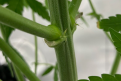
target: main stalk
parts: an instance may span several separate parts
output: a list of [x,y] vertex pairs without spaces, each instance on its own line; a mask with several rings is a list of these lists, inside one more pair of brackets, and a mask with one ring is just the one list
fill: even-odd
[[65,35],[67,38],[66,40],[57,46],[55,48],[56,55],[57,59],[59,72],[60,80],[61,81],[77,81],[77,73],[76,64],[75,55],[73,43],[73,38],[72,33],[70,27],[70,22],[69,13],[67,1],[69,0],[48,0],[50,12],[51,24],[56,26],[59,27],[60,31],[61,29],[61,32],[63,36],[65,31]]

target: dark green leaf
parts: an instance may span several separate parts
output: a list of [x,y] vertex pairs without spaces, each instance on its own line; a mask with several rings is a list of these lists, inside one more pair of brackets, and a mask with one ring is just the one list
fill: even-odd
[[102,74],[102,78],[101,78],[97,76],[89,76],[89,80],[85,79],[81,79],[77,81],[121,81],[121,74],[115,74],[115,76],[108,74]]
[[50,19],[49,15],[47,11],[47,8],[42,5],[42,3],[41,3],[36,0],[26,0],[28,4],[34,12],[38,13],[40,16],[43,16],[41,17],[49,21]]
[[23,1],[24,0],[10,0],[8,4],[7,8],[19,14],[22,14],[24,6]]
[[0,0],[0,4],[3,5],[4,5],[4,4],[9,2],[9,0]]
[[102,74],[102,77],[103,81],[117,81],[115,77],[111,75],[107,74]]
[[115,74],[116,79],[119,81],[121,81],[121,74]]
[[103,19],[97,23],[98,27],[99,28],[104,30],[105,31],[109,31],[109,28],[112,28],[116,30],[117,31],[121,31],[121,15],[119,14],[117,14],[116,17],[112,16],[108,18],[110,19]]
[[90,80],[82,79],[80,80],[77,81],[88,81]]
[[46,75],[52,71],[54,67],[52,66],[48,67],[42,74],[42,76]]
[[91,81],[103,81],[100,77],[96,76],[90,76],[89,79]]
[[117,51],[121,53],[121,34],[114,30],[110,28],[110,33],[112,38],[114,42],[115,48],[116,46]]

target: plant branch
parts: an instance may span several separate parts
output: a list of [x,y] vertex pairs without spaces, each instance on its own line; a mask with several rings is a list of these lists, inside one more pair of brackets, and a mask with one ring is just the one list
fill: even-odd
[[40,81],[38,77],[30,70],[26,64],[16,53],[7,43],[0,38],[0,48],[10,59],[17,67],[17,69],[18,67],[20,71],[21,70],[26,76],[30,81]]
[[23,17],[8,9],[4,8],[0,6],[0,23],[7,25],[11,27],[16,28],[23,31],[28,32],[28,33],[36,35],[40,37],[46,38],[48,40],[53,41],[51,40],[56,40],[60,38],[61,34],[60,30],[55,26],[50,25],[48,26],[41,25],[37,23]]
[[120,58],[120,53],[118,52],[117,51],[116,55],[112,68],[110,74],[112,75],[116,74],[117,71],[119,66],[121,57]]
[[89,0],[89,3],[94,14],[94,15],[99,22],[100,18],[99,14],[97,14],[96,10],[95,10],[93,5],[91,1],[92,0]]
[[26,80],[22,77],[25,75],[22,75],[21,71],[17,68],[19,67],[16,67],[13,63],[12,65],[13,67],[18,81],[24,81]]
[[71,32],[70,25],[69,14],[68,9],[67,0],[48,0],[50,11],[50,15],[51,23],[55,25],[60,28],[60,29],[63,35],[66,30],[65,36],[66,34],[67,38],[67,41],[63,41],[62,43],[55,47],[55,49],[57,60],[59,73],[60,79],[60,81],[77,81],[77,76],[76,65],[74,52],[73,45],[72,33]]
[[[37,71],[38,59],[38,49],[37,40],[37,36],[34,36],[35,44],[35,73],[37,76]],[[35,16],[33,10],[32,12],[32,16],[34,23],[35,21]]]
[[64,32],[66,30],[67,30],[66,34],[67,38],[67,42],[66,40],[64,44],[66,45],[64,45],[65,49],[66,58],[67,66],[68,79],[71,79],[68,81],[77,81],[77,72],[76,63],[75,54],[73,42],[73,38],[70,25],[70,21],[68,7],[67,1],[69,0],[59,0],[60,11],[61,15],[61,19],[63,27]]

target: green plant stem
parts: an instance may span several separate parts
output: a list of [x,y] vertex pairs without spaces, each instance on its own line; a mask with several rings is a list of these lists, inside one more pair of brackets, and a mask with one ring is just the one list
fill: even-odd
[[11,64],[10,63],[7,56],[6,57],[5,53],[3,53],[4,56],[9,68],[10,72],[12,76],[13,78],[14,76]]
[[76,15],[78,11],[80,5],[82,1],[83,0],[72,0],[72,1],[69,7],[69,14],[75,18]]
[[61,16],[61,19],[64,32],[66,30],[67,30],[66,34],[67,38],[67,41],[65,41],[65,52],[67,53],[64,53],[68,56],[66,57],[67,59],[68,67],[67,65],[68,69],[69,80],[70,79],[69,81],[77,81],[77,72],[76,63],[75,54],[73,42],[73,38],[70,26],[70,21],[68,9],[68,6],[67,1],[69,0],[59,0],[59,4]]
[[[13,71],[15,71],[16,77],[17,75],[17,80],[20,81],[25,81],[21,72],[14,64],[11,63],[13,62],[9,62],[7,55],[4,53],[3,54],[5,57],[7,63],[9,67],[12,77],[14,77]],[[9,45],[9,39],[5,37],[8,37],[6,36],[6,32],[5,31],[1,29],[2,36],[5,42]],[[13,69],[12,67],[13,66]]]
[[117,73],[115,72],[117,72],[120,61],[121,57],[120,58],[120,53],[118,52],[117,51],[116,55],[112,68],[110,74],[113,75]]
[[0,48],[10,59],[17,67],[18,69],[19,67],[19,71],[20,69],[23,73],[24,74],[25,74],[27,78],[31,81],[40,81],[38,77],[30,70],[26,64],[16,53],[7,43],[0,38]]
[[12,65],[13,67],[18,81],[25,81],[25,79],[23,78],[24,74],[23,76],[21,72],[13,63]]
[[37,36],[34,36],[35,42],[35,74],[37,74],[37,70],[38,60],[38,49],[37,40]]
[[[117,72],[119,64],[120,64],[120,57],[118,52],[117,51],[116,55],[112,68],[110,74],[113,75]],[[100,20],[98,16],[97,15],[99,14],[97,14],[95,9],[94,8],[92,3],[91,0],[89,0],[90,5],[93,12],[93,14],[94,12],[96,16],[95,16],[98,21]],[[112,44],[113,44],[113,42],[110,36],[107,32],[104,31],[105,34]]]
[[54,40],[56,40],[60,38],[61,34],[60,30],[55,26],[49,25],[50,26],[45,26],[37,23],[28,19],[27,19],[16,13],[8,9],[4,8],[0,6],[0,23],[7,25],[11,27],[16,28],[23,31],[33,34],[37,36],[45,38],[51,41]]
[[[38,59],[38,49],[37,40],[37,36],[34,36],[35,44],[35,73],[37,76],[37,71]],[[32,16],[34,23],[35,21],[35,16],[33,10],[32,12]]]
[[48,0],[50,12],[51,24],[55,25],[60,28],[60,29],[63,35],[64,31],[68,30],[67,31],[66,34],[67,38],[67,41],[62,42],[61,44],[55,47],[55,49],[57,60],[59,73],[60,79],[60,81],[77,81],[77,76],[76,63],[74,50],[73,45],[72,33],[70,27],[69,13],[68,10],[67,0]]
[[[89,3],[93,12],[96,14],[97,14],[95,9],[94,8],[93,4],[92,4],[91,0],[89,0]],[[97,20],[98,20],[98,19],[97,18]]]
[[100,18],[97,13],[95,9],[94,8],[93,4],[92,4],[91,0],[89,0],[90,5],[92,10],[95,15],[96,18],[99,22]]

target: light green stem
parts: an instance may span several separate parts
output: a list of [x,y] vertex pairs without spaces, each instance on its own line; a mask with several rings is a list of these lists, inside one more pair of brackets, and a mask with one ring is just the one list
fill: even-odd
[[37,36],[34,36],[35,42],[35,74],[37,74],[37,70],[38,60],[38,49],[37,40]]
[[[38,49],[37,40],[37,36],[34,36],[35,44],[35,73],[37,76],[37,71],[38,59]],[[33,10],[32,12],[32,16],[34,23],[35,21],[35,16]]]
[[98,21],[100,20],[100,18],[96,12],[96,10],[95,10],[93,5],[91,1],[92,0],[89,0],[90,5],[93,12],[95,16]]
[[[15,77],[13,73],[14,70],[15,72],[16,77],[17,75],[17,80],[20,81],[25,81],[21,72],[14,64],[11,63],[13,62],[9,62],[7,55],[4,53],[3,54],[5,57],[6,61],[8,64],[12,77]],[[6,35],[7,31],[6,33],[3,29],[4,26],[3,25],[1,30],[2,36],[5,42],[9,45],[9,40],[10,39],[6,38],[7,36]],[[13,69],[12,68],[13,65]]]
[[12,65],[13,67],[18,81],[25,81],[24,77],[22,76],[24,76],[18,68],[13,64]]
[[68,69],[67,67],[68,71],[67,69],[68,72],[67,72],[69,76],[69,78],[70,80],[68,81],[77,81],[77,72],[76,63],[75,54],[73,42],[73,38],[70,26],[70,21],[68,7],[67,1],[69,0],[59,0],[59,4],[60,8],[61,18],[63,29],[64,31],[67,30],[66,34],[67,38],[67,41],[64,42],[65,52],[65,53],[67,56],[66,57],[67,65]]
[[55,47],[55,49],[57,60],[59,73],[60,79],[60,81],[77,81],[77,76],[76,63],[74,50],[73,46],[73,42],[72,33],[70,27],[69,13],[68,9],[67,0],[48,0],[50,11],[51,24],[55,25],[60,28],[60,29],[63,35],[64,31],[68,30],[67,31],[66,33],[67,39],[68,40],[61,43],[61,44]]
[[52,66],[54,67],[54,65],[47,63],[37,63],[40,65],[46,65],[49,66],[47,65]]
[[[119,64],[120,64],[120,57],[118,52],[117,51],[116,55],[112,68],[110,74],[113,75],[117,72]],[[94,12],[96,16],[95,16],[98,21],[100,20],[98,16],[97,15],[99,14],[97,14],[95,9],[94,8],[92,3],[91,0],[89,0],[90,5],[93,12],[93,14]],[[107,32],[104,31],[105,34],[112,44],[113,44],[113,42],[110,36]]]
[[120,53],[117,52],[116,55],[114,62],[112,66],[112,68],[110,74],[112,75],[116,74],[117,71],[119,66],[121,57],[120,58]]
[[19,67],[19,71],[20,69],[23,73],[24,74],[25,74],[27,78],[31,81],[40,81],[38,77],[30,70],[26,64],[16,53],[7,43],[0,38],[0,48],[10,59],[17,67],[18,69]]
[[50,26],[45,26],[37,23],[28,19],[27,19],[16,13],[6,8],[4,8],[0,6],[0,23],[7,25],[11,27],[16,28],[23,31],[33,34],[37,36],[45,38],[51,41],[54,40],[56,40],[60,38],[61,34],[60,30],[55,26],[51,26],[49,25]]

